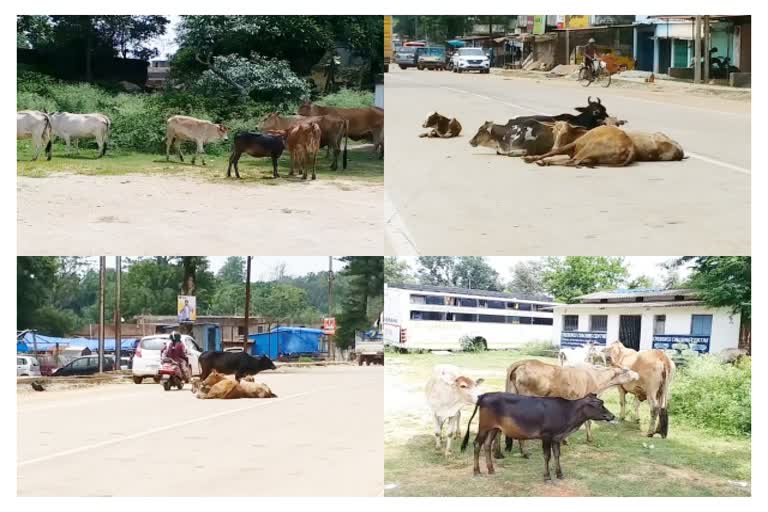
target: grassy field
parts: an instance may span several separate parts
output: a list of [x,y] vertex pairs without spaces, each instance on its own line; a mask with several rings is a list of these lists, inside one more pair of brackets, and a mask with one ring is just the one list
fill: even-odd
[[[385,483],[387,496],[749,496],[751,486],[751,439],[743,437],[723,437],[703,432],[682,423],[672,415],[670,419],[670,436],[666,439],[643,437],[636,422],[627,422],[616,425],[597,423],[593,425],[594,443],[587,445],[583,429],[572,435],[560,458],[566,479],[545,485],[543,478],[543,460],[540,441],[529,442],[531,460],[525,460],[516,452],[495,463],[497,474],[488,476],[481,456],[482,477],[472,477],[472,443],[477,420],[473,423],[469,449],[462,454],[454,442],[454,452],[448,460],[434,448],[433,422],[423,394],[423,387],[430,376],[433,365],[442,363],[455,364],[475,378],[484,377],[483,391],[502,390],[506,368],[511,362],[528,357],[515,352],[486,352],[482,353],[424,354],[401,354],[387,353],[385,379]],[[611,411],[618,414],[618,396],[616,390],[608,390],[602,397]],[[648,409],[644,404],[640,409],[643,429],[648,423]],[[468,405],[462,416],[462,435],[472,409]]]
[[[206,166],[201,166],[199,158],[195,166],[191,164],[192,155],[188,150],[184,150],[185,162],[180,162],[177,155],[171,155],[171,162],[166,162],[165,154],[153,154],[107,150],[105,157],[98,159],[95,147],[80,150],[79,155],[68,156],[64,145],[54,145],[52,161],[46,161],[43,156],[36,161],[31,161],[33,154],[31,144],[27,141],[20,141],[17,147],[17,168],[19,176],[32,177],[45,177],[58,172],[93,175],[164,174],[178,174],[187,178],[191,176],[207,179],[213,182],[225,182],[229,155],[205,155]],[[364,180],[371,182],[383,182],[383,160],[375,156],[370,145],[349,145],[348,168],[343,170],[340,157],[338,171],[330,171],[331,159],[325,159],[325,149],[320,150],[317,166],[317,180],[338,179]],[[269,158],[254,158],[244,155],[240,158],[239,166],[242,182],[275,185],[298,178],[288,178],[290,167],[290,156],[285,152],[277,163],[281,179],[272,179],[272,164]]]

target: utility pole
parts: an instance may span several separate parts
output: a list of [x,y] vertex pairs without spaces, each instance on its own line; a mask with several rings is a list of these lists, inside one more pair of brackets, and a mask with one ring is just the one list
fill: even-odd
[[[334,277],[333,276],[333,257],[329,256],[328,284],[328,317],[330,318],[334,317],[333,308],[333,294],[332,285]],[[335,345],[333,339],[334,334],[329,337],[329,354],[334,362],[335,360]]]
[[694,21],[694,83],[701,83],[701,17],[697,15]]
[[115,356],[115,365],[116,369],[120,369],[121,353],[121,343],[122,339],[121,334],[121,323],[122,319],[121,314],[121,257],[116,255],[115,262],[115,305],[114,318]]
[[106,266],[106,256],[100,256],[99,265],[99,319],[98,362],[98,369],[99,373],[103,373],[105,331],[105,288]]
[[250,281],[251,277],[251,264],[252,256],[246,256],[246,268],[245,291],[245,301],[244,324],[243,352],[247,351],[247,347],[249,330],[249,317],[251,294],[251,285]]
[[703,16],[703,34],[705,50],[704,55],[704,64],[703,79],[704,83],[709,83],[710,75],[710,55],[711,44],[710,23],[710,19],[708,15]]

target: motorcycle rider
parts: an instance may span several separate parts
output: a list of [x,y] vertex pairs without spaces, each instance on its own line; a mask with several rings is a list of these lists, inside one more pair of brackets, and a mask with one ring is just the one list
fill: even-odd
[[169,359],[179,366],[182,372],[183,378],[186,381],[190,379],[190,364],[186,348],[181,339],[181,335],[177,332],[173,331],[168,342],[163,349],[161,353],[161,358],[165,358]]
[[597,51],[594,38],[590,38],[587,45],[584,48],[584,62],[585,66],[590,70],[593,76],[598,72],[596,67],[597,61],[601,56]]

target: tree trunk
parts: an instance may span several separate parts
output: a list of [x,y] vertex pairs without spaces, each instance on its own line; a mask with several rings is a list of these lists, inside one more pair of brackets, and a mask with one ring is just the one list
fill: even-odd
[[84,15],[84,25],[86,28],[86,43],[85,66],[85,78],[86,82],[90,83],[93,81],[92,64],[92,55],[93,37],[93,33],[91,25],[90,17]]
[[749,355],[751,355],[751,319],[746,319],[742,317],[741,321],[739,337],[739,348],[746,350]]

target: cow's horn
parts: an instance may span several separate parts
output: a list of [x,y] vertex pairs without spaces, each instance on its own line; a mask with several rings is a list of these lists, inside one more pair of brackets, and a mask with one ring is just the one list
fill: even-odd
[[593,103],[591,99],[591,96],[588,96],[588,104],[592,104]]
[[601,104],[601,100],[598,96],[597,98],[597,103],[600,104]]

